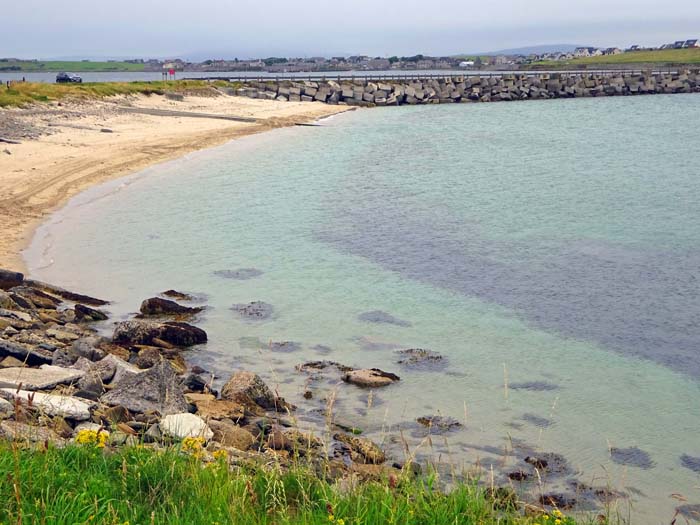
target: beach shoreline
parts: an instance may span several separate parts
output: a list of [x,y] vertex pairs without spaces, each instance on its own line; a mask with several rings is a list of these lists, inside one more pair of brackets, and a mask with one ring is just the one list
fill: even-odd
[[[346,106],[332,106],[319,103],[293,103],[225,96],[186,96],[181,101],[158,95],[140,95],[97,100],[64,102],[60,104],[38,105],[22,109],[0,110],[0,124],[12,125],[29,139],[20,139],[18,144],[3,143],[0,152],[0,222],[3,226],[3,235],[0,239],[0,266],[25,272],[27,268],[21,252],[29,246],[36,230],[50,215],[65,204],[70,198],[95,185],[122,177],[163,162],[178,159],[189,153],[221,145],[238,138],[279,128],[308,123],[352,109]],[[173,111],[242,117],[256,120],[252,123],[184,115],[156,115],[132,112],[133,108],[139,110]]]

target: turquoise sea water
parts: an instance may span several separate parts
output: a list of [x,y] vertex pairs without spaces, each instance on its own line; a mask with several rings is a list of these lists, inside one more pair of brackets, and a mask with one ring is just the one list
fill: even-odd
[[[501,104],[387,108],[355,112],[323,121],[323,127],[276,130],[183,158],[86,192],[42,226],[26,255],[31,275],[112,299],[116,317],[136,311],[141,300],[170,288],[202,294],[210,307],[200,322],[211,342],[187,357],[224,378],[235,368],[255,369],[297,405],[301,425],[316,426],[330,397],[339,419],[359,426],[401,458],[404,447],[395,441],[398,427],[419,458],[484,468],[484,476],[503,482],[503,473],[523,467],[522,458],[529,451],[561,453],[569,462],[568,472],[524,489],[574,493],[572,479],[625,492],[638,523],[670,522],[681,493],[690,505],[700,503],[700,475],[686,459],[700,456],[700,179],[700,95],[682,95]],[[332,370],[316,382],[293,370],[296,363],[325,358],[353,366],[377,367],[400,374],[402,382],[372,394],[341,382]],[[397,363],[396,348],[427,348],[445,355],[446,367],[410,370]],[[427,443],[414,418],[437,413],[459,419],[465,427]],[[272,318],[257,322],[241,320],[230,306],[257,300],[273,305]],[[220,276],[220,270],[258,269],[261,274],[245,281]],[[373,324],[359,316],[381,311],[401,322]],[[637,449],[611,457],[610,447]],[[308,387],[315,395],[310,401],[301,396]]]

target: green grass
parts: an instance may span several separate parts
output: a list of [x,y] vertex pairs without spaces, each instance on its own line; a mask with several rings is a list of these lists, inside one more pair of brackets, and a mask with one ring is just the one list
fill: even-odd
[[[438,490],[436,477],[417,478],[400,475],[394,483],[388,480],[345,486],[323,480],[308,467],[300,466],[283,469],[274,460],[267,465],[228,468],[225,458],[207,464],[174,448],[159,451],[137,446],[111,451],[90,445],[33,450],[1,441],[0,446],[0,500],[0,523],[56,525],[91,524],[220,524],[252,525],[265,524],[309,524],[368,525],[391,524],[414,525],[424,524],[439,525],[477,524],[528,525],[543,522],[539,517],[527,517],[515,508],[494,503],[477,484],[460,484],[448,493]],[[563,525],[574,525],[573,518],[563,518]]]
[[47,71],[88,72],[105,72],[144,71],[145,67],[144,64],[135,64],[124,62],[117,62],[69,61],[25,61],[11,62],[0,59],[0,71],[12,71],[37,72]]
[[691,48],[687,49],[677,49],[659,50],[628,52],[616,55],[610,55],[595,57],[590,57],[578,58],[566,61],[544,61],[531,64],[535,66],[559,67],[566,66],[616,65],[641,64],[654,64],[658,65],[673,64],[700,64],[700,48]]
[[[72,84],[60,84],[20,82],[13,83],[9,89],[4,86],[0,86],[0,107],[17,107],[39,102],[47,102],[65,99],[89,99],[100,98],[122,94],[154,94],[167,92],[204,93],[212,89],[212,85],[204,81],[182,81],[126,82],[111,82]],[[215,82],[215,86],[224,85],[231,88],[231,84],[224,82]]]

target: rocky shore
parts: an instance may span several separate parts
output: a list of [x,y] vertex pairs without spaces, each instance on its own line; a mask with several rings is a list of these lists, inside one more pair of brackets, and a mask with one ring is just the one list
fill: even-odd
[[541,73],[537,74],[511,73],[425,79],[412,79],[385,81],[376,81],[359,79],[354,81],[293,81],[289,80],[258,82],[252,82],[232,91],[239,96],[283,101],[302,102],[316,101],[331,104],[342,104],[367,107],[448,103],[492,102],[537,99],[570,98],[656,94],[700,93],[700,70],[694,69],[671,73],[636,72],[614,73]]
[[[347,478],[363,480],[387,480],[400,474],[413,476],[421,472],[423,466],[413,461],[397,461],[382,446],[360,435],[363,431],[332,416],[332,401],[324,417],[328,421],[325,433],[301,431],[294,415],[297,408],[268,386],[258,374],[244,370],[233,371],[219,392],[214,387],[214,375],[185,361],[186,353],[207,342],[207,333],[193,324],[205,306],[189,306],[195,298],[172,289],[143,301],[135,318],[110,324],[107,301],[26,278],[20,273],[0,269],[0,439],[36,446],[79,444],[88,442],[111,448],[145,444],[156,448],[174,445],[196,449],[205,462],[224,457],[233,465],[247,465],[271,462],[288,464],[300,458],[329,480]],[[565,458],[555,453],[538,453],[527,445],[514,443],[520,457],[516,466],[504,473],[502,486],[491,488],[493,499],[516,502],[516,484],[563,480],[570,490],[532,493],[526,508],[577,508],[581,502],[594,507],[626,496],[602,487],[591,487],[576,480]],[[315,378],[327,373],[359,389],[382,389],[401,380],[400,376],[374,368],[356,369],[331,361],[313,361],[297,365],[296,372]],[[463,425],[452,417],[432,415],[418,417],[412,425],[427,439],[458,431]],[[442,355],[423,349],[398,350],[398,363],[405,367],[444,366]],[[108,338],[100,335],[107,327],[112,334]],[[303,395],[306,400],[315,397],[310,390]],[[483,447],[484,451],[497,452],[495,447]]]
[[[353,429],[334,429],[328,444],[292,424],[295,407],[276,394],[257,374],[245,370],[234,371],[219,393],[212,387],[213,375],[198,367],[189,366],[182,355],[187,349],[207,342],[207,334],[189,322],[201,309],[174,301],[188,302],[189,296],[172,290],[143,301],[137,318],[116,323],[111,337],[99,336],[95,324],[108,320],[105,301],[25,278],[22,274],[0,269],[0,437],[14,441],[62,446],[85,439],[90,434],[107,447],[144,443],[163,446],[189,439],[203,443],[205,453],[212,455],[223,448],[232,462],[276,459],[283,461],[296,457],[317,460],[339,476],[352,472],[362,478],[377,479],[403,468],[399,463],[387,464],[387,455],[376,443],[356,435]],[[340,368],[344,380],[365,387],[384,386],[400,378],[381,371]],[[306,369],[324,367],[325,363],[308,363]]]

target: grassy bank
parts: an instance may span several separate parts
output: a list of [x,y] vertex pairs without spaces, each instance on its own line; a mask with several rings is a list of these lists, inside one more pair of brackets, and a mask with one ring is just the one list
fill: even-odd
[[661,66],[675,64],[696,64],[700,65],[700,48],[690,48],[688,49],[674,49],[628,52],[616,55],[577,58],[566,61],[544,61],[533,63],[532,66],[539,67],[544,66],[548,68],[569,67],[573,67],[584,66],[589,67],[599,65],[611,66],[618,65],[622,66],[634,64],[647,64]]
[[138,64],[116,61],[112,62],[106,61],[38,61],[33,60],[19,61],[0,60],[0,71],[47,72],[57,72],[61,71],[78,72],[126,72],[131,71],[135,72],[144,71],[145,67],[144,64]]
[[0,523],[29,524],[189,524],[335,524],[339,525],[418,524],[484,524],[523,525],[552,523],[561,518],[557,525],[573,525],[575,520],[557,515],[526,517],[511,504],[492,501],[484,490],[470,484],[459,485],[448,494],[438,491],[435,477],[417,479],[409,476],[357,484],[326,482],[307,467],[282,468],[273,460],[267,466],[229,467],[225,453],[219,453],[213,462],[203,463],[191,449],[188,454],[175,447],[161,451],[135,446],[112,451],[93,445],[74,445],[60,449],[52,447],[34,450],[13,446],[3,441],[0,445],[0,470],[3,476],[0,493],[4,505],[0,507]]
[[[212,85],[218,85],[219,83],[210,84],[204,81],[181,80],[179,81],[130,82],[109,82],[74,84],[61,84],[18,82],[14,83],[8,88],[4,86],[0,87],[0,107],[16,107],[38,102],[46,102],[57,101],[68,98],[75,99],[85,99],[100,98],[117,95],[140,94],[149,94],[170,92],[183,93],[205,93],[212,89]],[[225,83],[229,88],[232,84]]]

